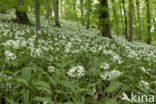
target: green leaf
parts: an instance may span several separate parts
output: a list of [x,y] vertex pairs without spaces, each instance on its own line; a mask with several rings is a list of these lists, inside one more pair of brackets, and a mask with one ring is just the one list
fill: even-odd
[[13,100],[13,99],[5,97],[6,102],[8,102],[8,104],[19,104],[17,103]]
[[26,81],[24,78],[23,78],[18,78],[14,79],[19,83],[22,83],[26,85],[27,87],[28,85],[27,79]]
[[112,98],[113,99],[107,99],[105,103],[106,104],[118,104],[117,100]]
[[51,88],[49,83],[45,82],[46,81],[35,80],[34,82],[33,80],[33,85],[38,86],[44,87],[50,89]]
[[122,83],[115,81],[113,82],[112,82],[106,90],[106,92],[112,92],[117,91],[122,87]]
[[34,96],[33,101],[42,102],[43,103],[47,101],[48,103],[49,104],[53,104],[53,102],[50,97],[35,97]]
[[49,88],[41,87],[36,87],[36,89],[43,91],[44,91],[48,94],[51,95],[52,92],[51,91]]
[[30,80],[32,72],[32,70],[35,68],[31,67],[27,67],[23,68],[21,72],[22,72],[22,77],[26,79],[26,80]]
[[31,91],[27,90],[23,93],[23,96],[24,104],[30,104],[29,99],[30,92]]
[[75,104],[71,102],[65,102],[67,103],[63,103],[66,104]]

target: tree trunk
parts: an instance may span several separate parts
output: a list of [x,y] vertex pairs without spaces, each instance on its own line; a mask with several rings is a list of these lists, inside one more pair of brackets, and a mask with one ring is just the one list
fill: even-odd
[[125,0],[122,0],[123,8],[124,15],[125,25],[125,38],[128,39],[128,25],[126,12],[125,5]]
[[[31,24],[28,18],[26,11],[19,10],[17,6],[16,9],[16,22],[22,24],[31,25]],[[24,0],[18,0],[18,6],[24,6]]]
[[63,16],[63,0],[61,0],[61,16]]
[[132,0],[129,0],[129,38],[128,39],[129,41],[133,41],[133,4]]
[[147,40],[147,44],[151,44],[151,23],[150,10],[150,5],[149,0],[146,0],[147,14],[147,21],[148,27],[147,25],[148,33]]
[[46,8],[45,6],[46,10],[46,14],[45,17],[48,21],[49,20],[50,12],[49,0],[46,0]]
[[87,22],[86,29],[89,29],[90,27],[90,15],[88,15],[87,18]]
[[155,17],[153,20],[154,28],[155,33],[156,31],[156,26]]
[[53,0],[54,4],[54,8],[55,20],[55,26],[60,27],[59,18],[58,20],[59,16],[59,0]]
[[85,25],[84,20],[84,0],[80,0],[80,5],[81,17],[81,24],[84,26]]
[[35,10],[36,24],[36,31],[40,30],[41,29],[40,18],[40,1],[39,0],[35,0]]
[[[108,7],[108,0],[100,0],[100,6],[101,8],[99,14],[100,12],[99,20],[100,28],[102,36],[112,38],[111,33],[110,25],[110,21]],[[102,9],[105,8],[107,9]]]
[[[139,0],[136,0],[137,12],[137,19],[140,20],[140,10],[139,7],[140,9],[140,4]],[[137,32],[138,36],[138,38],[137,36],[138,40],[141,40],[141,35],[139,31],[139,35]],[[139,30],[140,32],[140,29]]]
[[120,3],[120,11],[121,15],[122,19],[121,17],[122,25],[122,34],[125,35],[125,28],[124,30],[125,26],[124,21],[124,17],[122,13],[122,5]]
[[136,0],[137,10],[138,21],[140,18],[140,10],[139,9],[140,5],[139,0]]
[[114,18],[116,26],[116,33],[119,37],[119,32],[118,23],[118,19],[116,11],[117,8],[115,8],[115,4],[114,0],[110,0],[112,1],[113,9]]

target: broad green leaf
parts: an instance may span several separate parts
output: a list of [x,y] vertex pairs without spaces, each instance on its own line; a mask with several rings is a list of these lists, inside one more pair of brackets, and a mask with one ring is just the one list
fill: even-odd
[[118,104],[117,100],[113,98],[111,99],[107,99],[105,103],[106,104]]
[[28,85],[27,79],[26,81],[24,78],[16,78],[15,80],[19,83],[25,84],[27,87]]
[[122,83],[116,81],[112,81],[114,82],[111,82],[109,86],[106,90],[106,92],[112,92],[117,91],[122,87]]

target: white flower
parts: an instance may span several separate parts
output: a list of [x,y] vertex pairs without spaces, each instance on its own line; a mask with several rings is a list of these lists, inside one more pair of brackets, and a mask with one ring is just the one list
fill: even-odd
[[76,78],[76,77],[79,78],[85,75],[85,70],[83,66],[78,66],[74,67],[70,69],[69,70],[67,73],[69,77]]
[[116,61],[120,59],[120,56],[116,55],[115,56],[114,54],[113,59]]
[[37,57],[41,56],[41,55],[43,52],[41,48],[32,48],[31,51],[30,55],[33,57]]
[[122,72],[118,71],[114,69],[115,70],[113,70],[110,72],[106,71],[105,73],[100,75],[100,77],[104,80],[110,80],[108,81],[113,80],[121,76],[122,74]]
[[55,68],[56,67],[50,66],[48,68],[49,73],[50,72],[54,72]]
[[139,86],[143,87],[147,89],[151,88],[150,87],[148,82],[143,80],[142,79],[139,83]]
[[102,63],[100,67],[101,69],[108,70],[109,68],[109,64],[105,63]]
[[144,73],[149,74],[149,72],[152,70],[150,69],[146,69],[143,67],[138,68],[141,69]]
[[43,104],[49,104],[49,102],[48,101],[44,101]]
[[68,49],[67,47],[65,50],[65,53],[69,53],[70,51],[69,47]]
[[7,50],[5,52],[6,59],[7,61],[14,60],[18,57],[13,53]]

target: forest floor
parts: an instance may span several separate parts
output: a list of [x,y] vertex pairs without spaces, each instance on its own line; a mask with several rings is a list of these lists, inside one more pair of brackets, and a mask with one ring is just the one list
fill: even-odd
[[42,30],[36,33],[35,28],[30,26],[22,25],[3,20],[10,20],[15,16],[9,15],[1,15],[0,26],[0,93],[0,100],[2,103],[2,99],[11,104],[19,104],[19,102],[23,102],[25,104],[36,104],[39,102],[54,104],[88,104],[130,104],[132,103],[131,99],[122,101],[122,96],[131,97],[131,93],[139,95],[152,95],[156,98],[156,47],[144,43],[136,42],[131,43],[126,41],[125,38],[113,36],[114,39],[109,39],[99,36],[99,31],[95,29],[86,30],[85,27],[80,27],[80,31],[76,23],[68,22],[70,21],[61,20],[61,28],[54,27],[52,19],[48,22],[42,18]]

